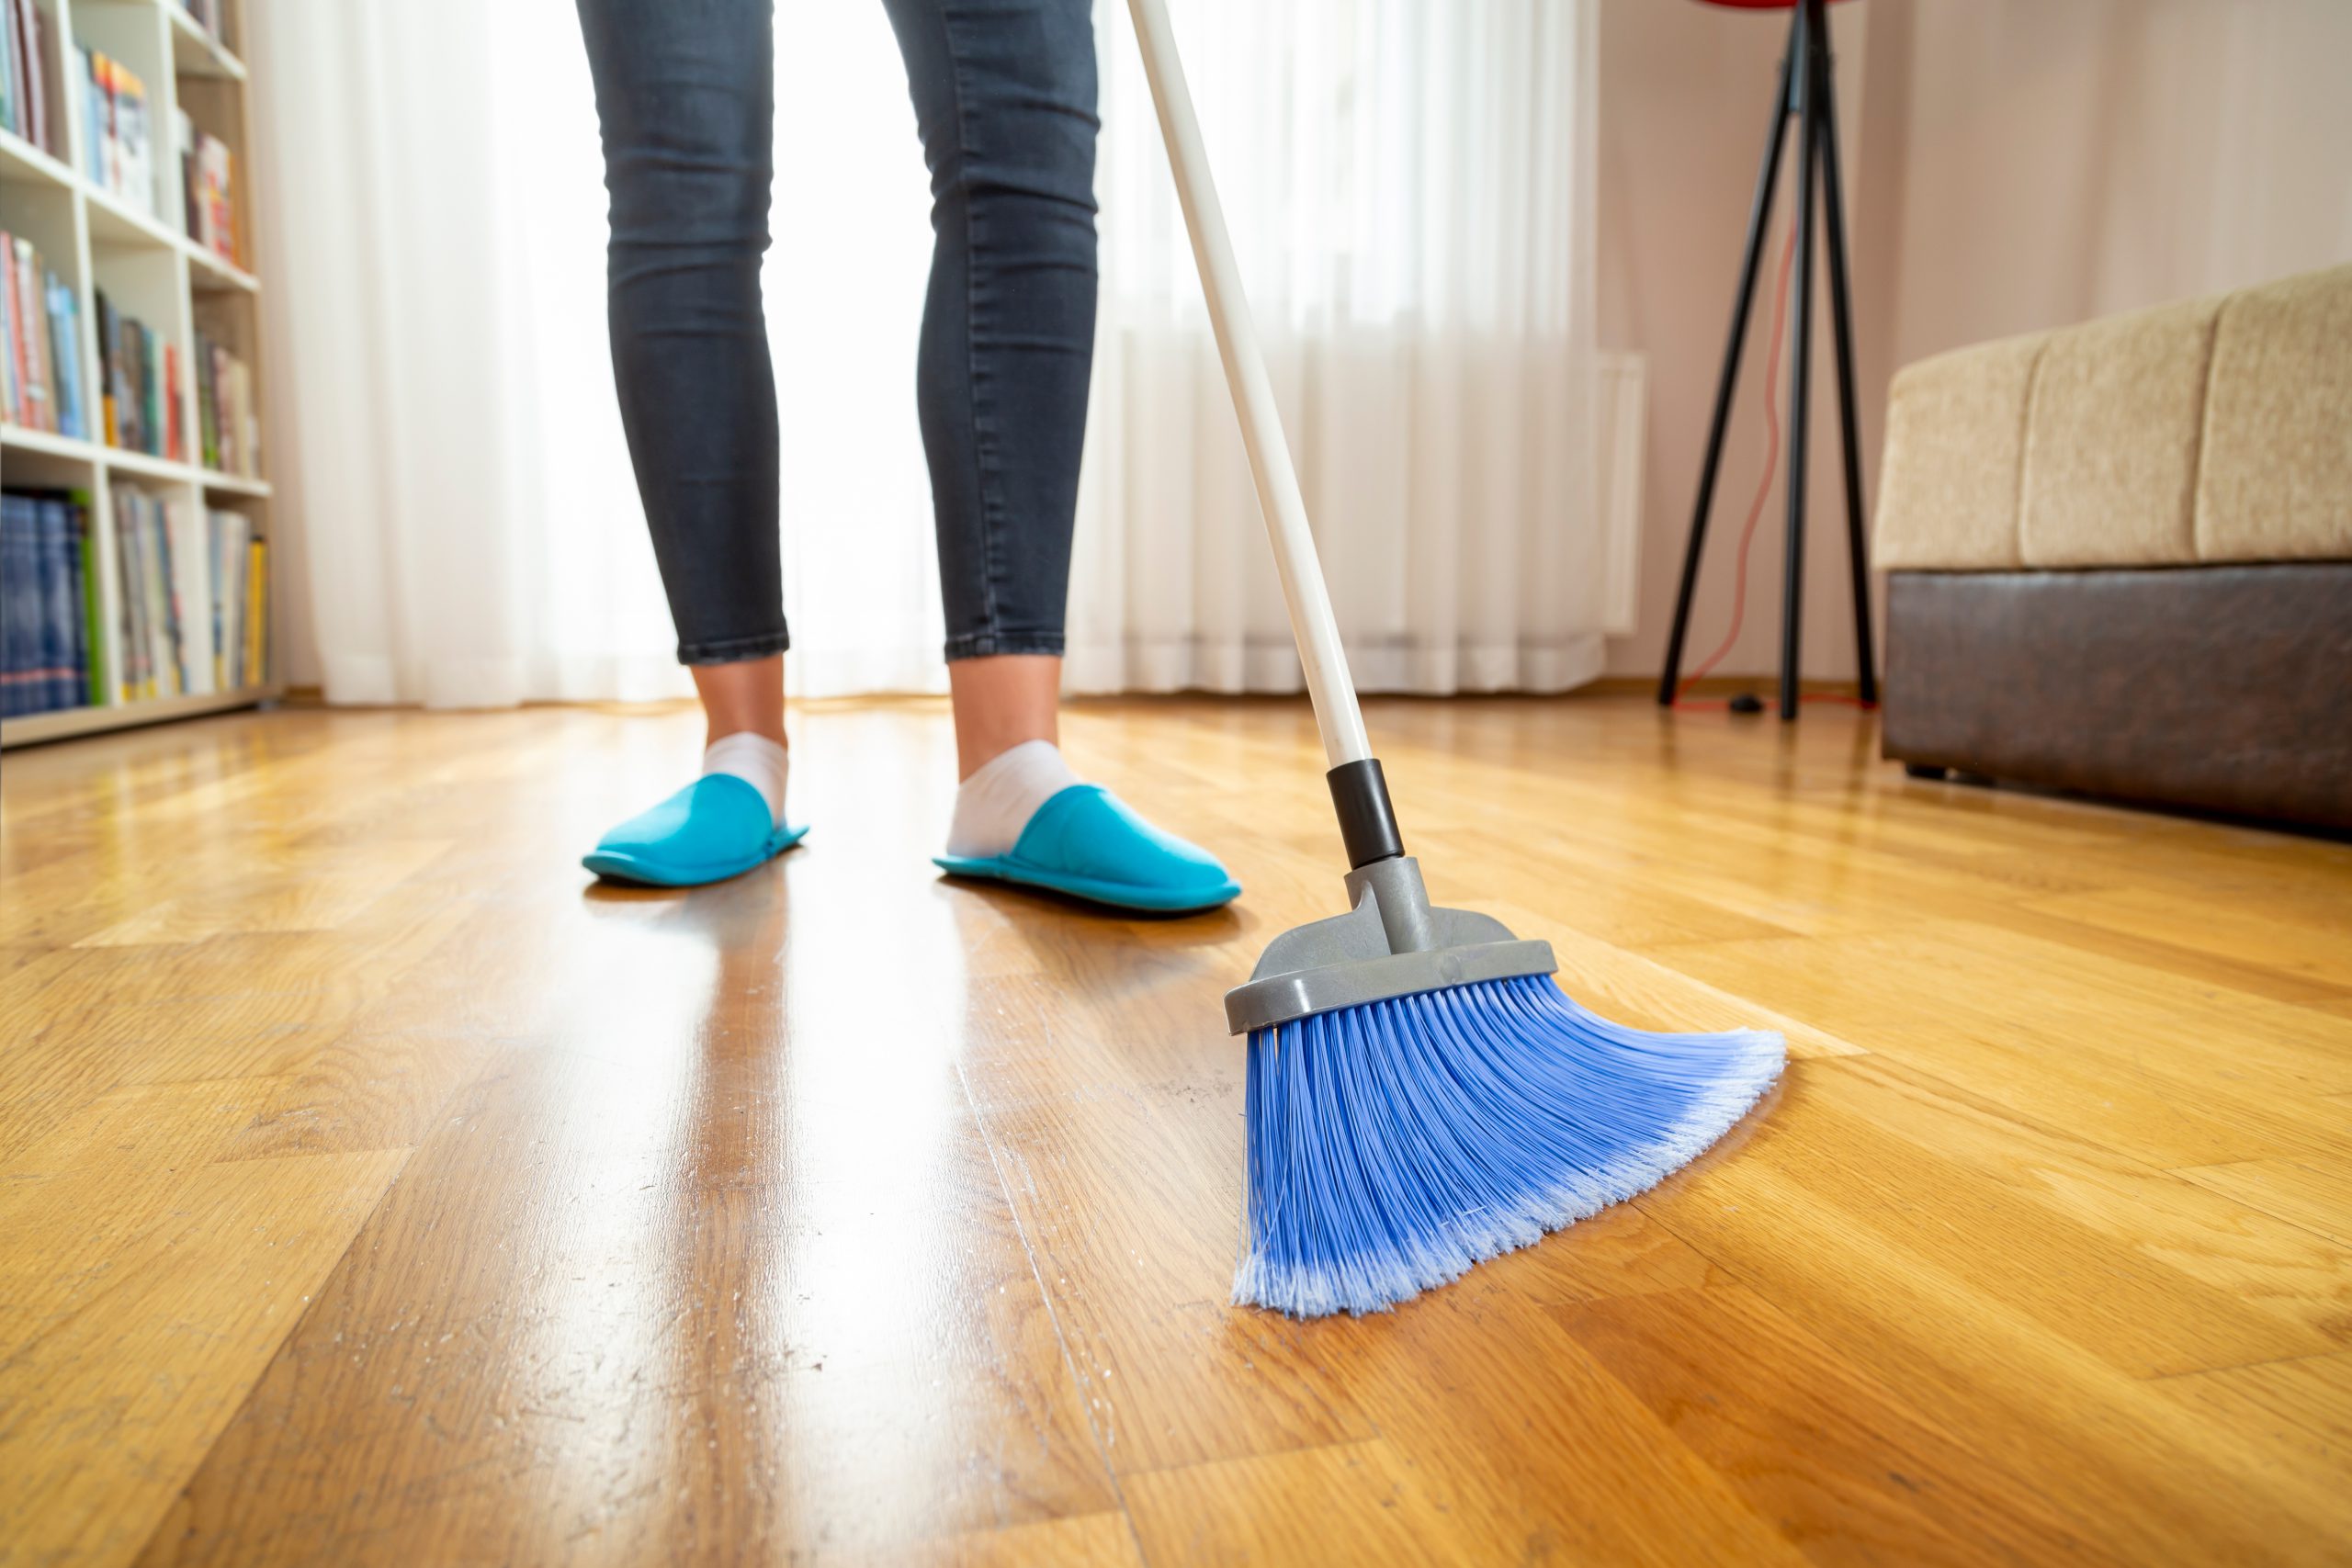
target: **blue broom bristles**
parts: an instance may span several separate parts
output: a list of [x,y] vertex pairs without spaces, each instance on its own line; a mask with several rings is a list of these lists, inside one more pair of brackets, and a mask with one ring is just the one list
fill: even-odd
[[1251,1033],[1247,1052],[1248,1176],[1242,1249],[1232,1298],[1304,1317],[1382,1310],[1649,1188],[1717,1140],[1778,1078],[1786,1053],[1781,1035],[1757,1031],[1698,1034],[1652,1033],[1606,1021],[1564,995],[1547,976],[1464,985],[1323,1013]]

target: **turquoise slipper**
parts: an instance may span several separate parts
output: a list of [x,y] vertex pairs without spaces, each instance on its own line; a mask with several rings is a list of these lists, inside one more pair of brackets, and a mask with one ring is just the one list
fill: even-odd
[[695,886],[723,880],[754,868],[797,842],[808,831],[807,826],[775,828],[766,800],[752,784],[729,773],[704,776],[652,808],[625,821],[606,833],[582,864],[605,877],[664,886]]
[[1063,788],[1037,809],[1009,854],[992,857],[936,856],[934,863],[952,874],[1027,885],[1125,908],[1160,913],[1193,912],[1216,908],[1235,898],[1242,890],[1223,865],[1206,852],[1152,825],[1098,784],[1080,784]]

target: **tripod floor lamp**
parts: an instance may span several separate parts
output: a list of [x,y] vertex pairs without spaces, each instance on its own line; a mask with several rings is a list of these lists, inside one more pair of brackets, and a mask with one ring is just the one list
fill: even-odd
[[1791,29],[1748,222],[1729,333],[1713,405],[1657,700],[1662,706],[1675,702],[1690,616],[1736,379],[1785,141],[1792,120],[1797,126],[1796,222],[1786,484],[1786,546],[1778,709],[1781,720],[1794,719],[1798,711],[1804,558],[1808,420],[1811,375],[1811,296],[1817,213],[1825,242],[1838,387],[1852,604],[1860,701],[1876,701],[1863,505],[1859,457],[1848,245],[1839,170],[1826,0],[1707,0],[1742,9],[1789,9]]

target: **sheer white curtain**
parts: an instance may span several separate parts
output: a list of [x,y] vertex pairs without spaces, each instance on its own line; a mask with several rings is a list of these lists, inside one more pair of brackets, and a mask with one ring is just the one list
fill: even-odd
[[[1174,21],[1359,685],[1374,690],[1566,689],[1600,671],[1601,539],[1590,477],[1594,17],[1586,0],[1177,0]],[[1070,617],[1069,685],[1081,690],[1295,691],[1300,674],[1123,5],[1098,8],[1105,120],[1097,185],[1102,208],[1103,290]]]
[[[291,662],[335,701],[493,705],[534,699],[639,698],[684,691],[612,397],[603,306],[604,197],[588,74],[568,0],[253,2],[247,24],[262,115],[263,258],[287,551]],[[1592,0],[1310,0],[1268,8],[1235,0],[1176,0],[1176,22],[1361,679],[1369,688],[1564,688],[1598,672],[1600,561],[1588,464]],[[790,681],[800,694],[941,689],[940,620],[911,368],[929,247],[925,180],[895,45],[878,3],[786,6],[778,17],[776,241],[764,276],[782,417]],[[1104,96],[1102,313],[1072,593],[1070,683],[1076,689],[1295,690],[1298,675],[1121,0],[1097,6]]]

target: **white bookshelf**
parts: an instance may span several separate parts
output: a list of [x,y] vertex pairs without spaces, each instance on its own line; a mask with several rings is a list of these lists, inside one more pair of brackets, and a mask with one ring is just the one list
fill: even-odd
[[[267,405],[261,343],[260,279],[182,233],[185,205],[172,131],[179,110],[230,147],[235,164],[236,254],[252,258],[254,198],[246,67],[232,47],[242,39],[243,0],[226,0],[223,39],[211,36],[174,0],[32,0],[43,18],[46,83],[52,123],[62,120],[62,158],[0,130],[0,229],[28,238],[79,297],[85,412],[96,427],[99,344],[95,294],[99,289],[179,347],[183,423],[193,449],[198,427],[195,337],[198,329],[229,347],[249,368],[257,414]],[[119,561],[114,537],[113,490],[127,485],[206,509],[241,512],[252,521],[254,537],[271,541],[266,614],[275,622],[280,601],[269,482],[0,423],[0,485],[87,491],[91,501],[92,561],[99,592],[101,655],[107,675],[105,704],[0,720],[0,749],[251,705],[279,695],[275,636],[266,637],[267,672],[263,682],[236,690],[125,702],[115,677],[121,666]],[[87,178],[76,41],[120,61],[147,85],[159,170],[156,211],[149,214]],[[265,477],[271,454],[266,440],[260,453]]]

